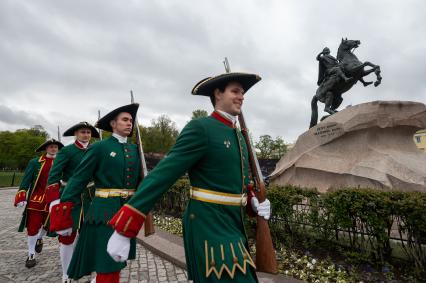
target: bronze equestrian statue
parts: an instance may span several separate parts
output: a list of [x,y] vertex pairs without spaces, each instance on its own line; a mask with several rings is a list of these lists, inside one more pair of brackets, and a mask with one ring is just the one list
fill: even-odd
[[[352,51],[360,45],[360,40],[350,40],[342,38],[337,54],[337,59],[330,55],[330,50],[326,47],[322,52],[317,55],[317,59],[319,63],[318,89],[312,99],[311,104],[312,113],[311,117],[310,128],[317,124],[318,116],[318,112],[317,101],[325,103],[324,111],[331,115],[337,112],[337,109],[343,101],[342,94],[349,90],[355,84],[359,81],[366,87],[374,82],[364,82],[363,77],[373,72],[375,73],[377,78],[373,85],[377,87],[382,81],[380,66],[371,63],[367,61],[362,63]],[[372,68],[364,71],[365,65]]]

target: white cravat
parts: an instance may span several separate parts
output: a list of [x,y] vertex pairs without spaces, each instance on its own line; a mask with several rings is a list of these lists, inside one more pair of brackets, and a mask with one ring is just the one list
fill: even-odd
[[83,147],[84,148],[86,149],[88,147],[89,143],[89,141],[85,142],[81,141],[78,140],[78,141]]
[[56,155],[57,154],[51,155],[53,154],[46,153],[46,157],[50,158],[55,159]]
[[237,120],[237,116],[234,116],[224,111],[220,110],[215,110],[218,112],[233,123],[233,125],[235,125]]
[[123,137],[115,133],[113,133],[112,136],[116,138],[119,142],[120,143],[126,143],[127,141],[127,137]]

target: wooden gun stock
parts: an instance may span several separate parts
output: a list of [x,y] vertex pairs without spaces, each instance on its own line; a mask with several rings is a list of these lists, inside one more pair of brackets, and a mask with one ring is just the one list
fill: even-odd
[[[272,240],[268,223],[263,217],[257,216],[256,243],[256,268],[258,271],[270,273],[274,274],[278,273],[275,251],[273,247]],[[256,196],[260,202],[263,202],[266,198],[265,186],[260,168],[254,148],[251,141],[242,111],[241,112],[238,117],[244,139],[245,139],[248,150],[250,168],[255,182],[256,190]],[[228,60],[226,56],[223,62],[227,73],[231,71]]]
[[[272,242],[268,221],[261,216],[257,216],[256,241],[256,267],[257,271],[265,272],[274,274],[278,273],[275,251]],[[238,118],[243,136],[246,142],[248,149],[250,169],[255,182],[256,190],[256,196],[261,203],[266,199],[265,185],[256,154],[252,145],[251,141],[244,118],[242,111]]]
[[[142,182],[148,172],[142,145],[141,136],[139,125],[137,117],[135,117],[135,120],[134,125],[136,128],[135,132],[136,134],[136,143],[138,148],[138,152],[140,157],[141,168],[140,181],[138,187]],[[148,236],[154,234],[155,232],[152,213],[148,213],[145,220],[144,225],[144,232],[145,236]],[[130,91],[131,95],[131,103],[134,103],[134,98],[133,93],[134,92]]]

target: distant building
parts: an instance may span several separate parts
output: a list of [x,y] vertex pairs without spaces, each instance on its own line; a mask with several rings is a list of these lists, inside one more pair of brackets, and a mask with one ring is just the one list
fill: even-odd
[[414,141],[414,142],[419,149],[426,153],[426,129],[424,129],[416,132],[413,137]]

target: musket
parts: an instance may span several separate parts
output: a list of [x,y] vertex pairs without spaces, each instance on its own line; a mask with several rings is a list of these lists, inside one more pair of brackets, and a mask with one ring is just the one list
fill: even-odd
[[[278,273],[278,270],[275,252],[273,245],[268,221],[262,217],[257,215],[256,240],[256,270],[258,271],[270,273],[274,274]],[[265,185],[262,172],[261,171],[255,150],[249,134],[247,125],[244,118],[242,110],[238,116],[239,123],[241,128],[241,132],[247,145],[249,158],[249,164],[253,179],[254,179],[256,196],[260,203],[266,200],[266,196]],[[227,73],[231,72],[228,60],[226,56],[223,62]]]
[[[137,145],[140,158],[141,168],[141,175],[140,182],[138,186],[142,183],[143,179],[147,176],[148,172],[145,158],[142,143],[140,130],[137,115],[136,115],[134,124],[136,128],[135,132],[136,134],[136,143]],[[154,234],[155,232],[153,221],[152,213],[148,213],[145,220],[144,225],[144,230],[145,236],[148,236]],[[134,99],[133,92],[132,90],[130,91],[131,97],[131,103],[134,103]]]
[[61,142],[61,138],[59,124],[57,127],[57,131],[58,141]]
[[[102,140],[102,129],[98,128],[99,135],[99,139]],[[100,110],[98,110],[98,120],[100,120]]]

